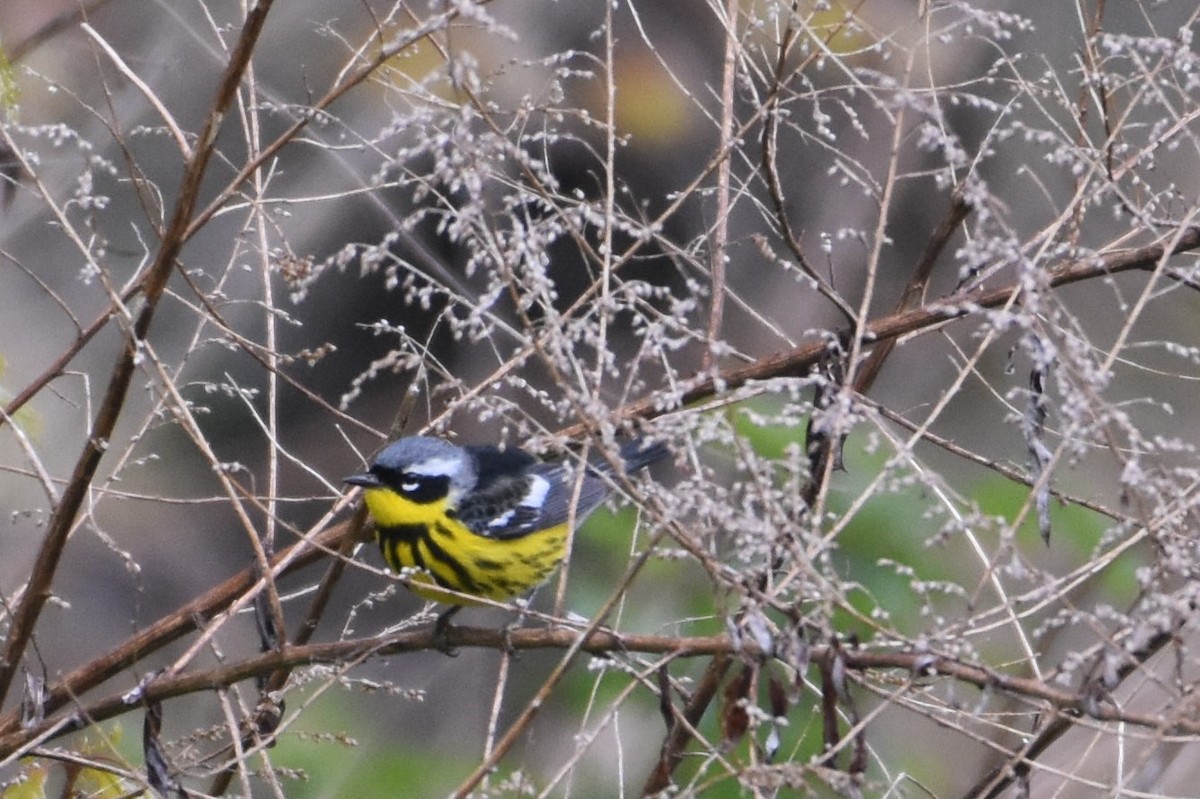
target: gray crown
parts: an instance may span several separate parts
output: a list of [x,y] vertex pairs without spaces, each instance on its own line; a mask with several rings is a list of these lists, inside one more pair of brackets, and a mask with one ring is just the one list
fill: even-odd
[[465,450],[441,439],[422,436],[414,436],[400,439],[383,450],[375,460],[375,464],[384,469],[423,476],[449,476],[452,492],[459,494],[470,491],[476,484],[477,475],[473,461]]

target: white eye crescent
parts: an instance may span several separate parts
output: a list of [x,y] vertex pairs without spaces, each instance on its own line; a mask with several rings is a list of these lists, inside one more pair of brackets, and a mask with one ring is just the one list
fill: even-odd
[[401,488],[403,492],[410,493],[415,492],[419,488],[420,484],[417,482],[406,482],[401,484]]

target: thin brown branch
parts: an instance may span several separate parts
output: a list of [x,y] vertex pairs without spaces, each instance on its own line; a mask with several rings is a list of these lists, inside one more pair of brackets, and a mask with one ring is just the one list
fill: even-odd
[[[863,340],[875,343],[939,326],[946,322],[973,316],[981,310],[1005,305],[1021,288],[1018,283],[978,292],[961,292],[917,308],[887,315],[866,325]],[[807,342],[792,349],[759,358],[751,363],[725,370],[716,377],[699,377],[688,383],[680,382],[685,387],[672,398],[675,407],[679,407],[712,396],[718,391],[731,391],[754,381],[807,375],[809,369],[823,357],[827,349],[825,340]],[[1200,227],[1190,227],[1181,231],[1167,243],[1157,243],[1090,259],[1064,262],[1048,270],[1046,285],[1053,288],[1126,271],[1152,269],[1165,257],[1200,248]],[[666,397],[653,395],[619,409],[621,418],[651,418],[666,411]],[[560,431],[563,436],[576,436],[583,430],[579,424]]]
[[[963,795],[963,799],[996,799],[1028,765],[1075,726],[1075,719],[1080,713],[1063,713],[1068,707],[1054,702],[1055,709],[1058,713],[1051,716],[1046,723],[1014,756],[992,769]],[[1118,682],[1123,681],[1171,641],[1175,639],[1178,629],[1172,629],[1161,633],[1152,639],[1119,670]],[[1159,725],[1164,731],[1177,729],[1181,733],[1194,734],[1200,731],[1200,723],[1193,718],[1184,723],[1186,727],[1176,727],[1175,723],[1159,715]],[[1084,680],[1084,686],[1078,694],[1080,707],[1095,707],[1095,694],[1089,695],[1088,681]]]
[[[234,663],[211,668],[149,679],[134,692],[120,692],[80,705],[73,717],[94,724],[139,708],[146,702],[159,702],[179,696],[218,689],[280,670],[319,664],[341,664],[372,656],[383,657],[436,649],[441,642],[433,628],[374,637],[308,645],[259,654]],[[836,648],[836,653],[847,669],[857,671],[900,670],[928,681],[944,678],[1050,705],[1064,717],[1123,723],[1174,735],[1200,735],[1200,720],[1189,718],[1164,719],[1161,715],[1124,711],[1112,703],[1097,702],[1094,696],[1066,689],[1034,678],[1005,675],[985,665],[934,655],[927,651],[876,651]],[[765,655],[752,642],[732,641],[725,635],[686,637],[624,634],[606,630],[578,631],[562,628],[513,630],[454,626],[447,629],[444,642],[456,649],[471,648],[530,650],[551,649],[599,654],[635,652],[676,657],[761,657]],[[33,739],[41,743],[69,733],[71,729],[51,720],[0,736],[0,759],[8,759]],[[835,647],[814,646],[808,651],[813,662],[835,655]]]
[[[711,287],[710,305],[705,350],[702,356],[701,369],[707,372],[714,364],[715,345],[720,338],[724,310],[728,245],[729,215],[731,211],[730,186],[731,158],[723,158],[718,167],[716,194],[717,205],[715,225],[713,230],[710,261]],[[729,149],[733,126],[734,104],[734,86],[739,44],[738,31],[739,0],[727,0],[725,6],[725,46],[722,74],[720,140],[722,150]]]
[[172,218],[153,264],[146,272],[141,285],[144,303],[125,339],[89,436],[59,503],[50,519],[25,592],[13,614],[0,663],[0,700],[6,697],[42,609],[50,595],[50,589],[69,534],[121,412],[140,354],[141,343],[149,331],[156,309],[185,238],[184,234],[193,211],[205,171],[214,149],[218,130],[233,100],[273,0],[261,0],[250,11],[225,71],[192,158],[187,162]]
[[[5,408],[5,415],[11,417],[51,382],[64,374],[69,364],[88,343],[100,332],[105,329],[109,321],[117,311],[115,304],[98,315],[89,326],[78,332],[74,339],[53,362],[36,377],[25,385],[10,401]],[[135,288],[127,291],[122,297],[122,301],[127,301],[137,292]]]
[[[960,188],[952,194],[950,206],[937,227],[932,233],[920,260],[914,267],[910,278],[894,311],[898,313],[917,307],[924,299],[933,269],[948,242],[971,210]],[[897,338],[889,338],[874,348],[865,360],[855,378],[855,390],[860,394],[867,394],[894,348]]]
[[839,752],[840,734],[838,719],[839,689],[833,677],[834,661],[838,653],[832,651],[831,656],[815,658],[814,662],[818,665],[821,681],[821,708],[823,753],[820,764],[837,769],[837,756]]
[[[813,282],[819,292],[833,303],[842,313],[847,324],[853,325],[857,317],[855,310],[827,280],[812,265],[804,253],[800,238],[792,225],[778,172],[778,135],[781,112],[780,107],[781,97],[787,84],[786,67],[797,32],[789,17],[789,23],[784,32],[775,66],[772,86],[764,106],[764,123],[762,137],[762,167],[774,212],[774,218],[781,234],[798,266]],[[834,26],[824,39],[826,45],[842,32],[852,18],[852,10],[840,24]],[[816,47],[792,72],[800,73],[820,57],[821,49]],[[799,1],[793,0],[790,12],[793,17],[798,11]]]
[[[255,568],[247,567],[143,630],[131,636],[108,652],[73,671],[46,688],[41,707],[42,713],[48,717],[64,707],[75,697],[100,686],[133,664],[197,629],[199,625],[220,613],[255,585]],[[280,574],[287,574],[310,565],[339,547],[344,539],[354,536],[352,524],[344,523],[329,528],[282,551],[271,561],[275,567],[286,564]],[[19,711],[11,711],[0,718],[0,736],[12,734],[21,724]]]
[[661,747],[659,758],[642,788],[642,796],[652,796],[670,787],[672,775],[682,759],[684,751],[693,737],[693,731],[698,725],[717,694],[721,683],[730,666],[735,661],[726,652],[713,657],[697,685],[681,714],[682,723],[677,718],[671,725]]

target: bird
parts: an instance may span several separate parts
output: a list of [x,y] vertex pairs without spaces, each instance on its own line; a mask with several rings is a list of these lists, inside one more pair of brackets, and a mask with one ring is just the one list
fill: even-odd
[[[407,587],[420,598],[448,605],[434,624],[439,650],[452,652],[445,644],[450,618],[476,597],[502,602],[529,593],[549,579],[566,555],[572,521],[577,527],[609,496],[615,474],[608,461],[592,460],[582,472],[569,460],[541,461],[519,447],[463,446],[432,436],[409,436],[389,444],[376,457],[367,472],[346,477],[344,483],[362,488],[364,502],[375,524],[375,536],[386,564],[395,572],[412,575]],[[643,437],[622,444],[619,452],[625,473],[632,473],[668,455],[666,446]]]

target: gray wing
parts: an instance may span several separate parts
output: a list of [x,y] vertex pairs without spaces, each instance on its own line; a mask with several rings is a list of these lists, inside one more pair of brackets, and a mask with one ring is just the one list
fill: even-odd
[[456,511],[457,516],[473,533],[490,538],[511,538],[525,535],[537,529],[540,504],[536,502],[539,486],[529,473],[498,477],[464,497]]
[[[517,538],[539,530],[565,524],[571,517],[572,505],[578,483],[578,499],[574,509],[574,522],[579,524],[602,503],[611,491],[607,478],[613,471],[607,462],[594,460],[580,476],[578,463],[562,461],[549,463],[531,462],[532,458],[522,454],[519,472],[504,473],[493,469],[476,489],[465,498],[458,510],[458,517],[476,534],[492,538],[505,539]],[[660,443],[646,439],[637,439],[622,446],[621,455],[626,472],[638,470],[668,455],[668,449]],[[493,458],[492,450],[483,453]]]
[[540,464],[531,469],[531,474],[546,480],[550,486],[541,505],[538,522],[539,527],[550,527],[566,523],[571,517],[571,505],[576,493],[576,484],[581,481],[574,517],[576,524],[580,523],[603,502],[610,492],[609,482],[600,475],[595,466],[588,468],[580,478],[578,465],[569,465],[561,463]]
[[[540,463],[531,467],[522,475],[499,478],[464,499],[457,511],[458,518],[476,534],[490,538],[505,539],[517,538],[539,530],[567,523],[569,519],[578,471],[561,463]],[[608,483],[593,469],[589,469],[582,478],[575,514],[577,524],[601,504],[609,492]]]

